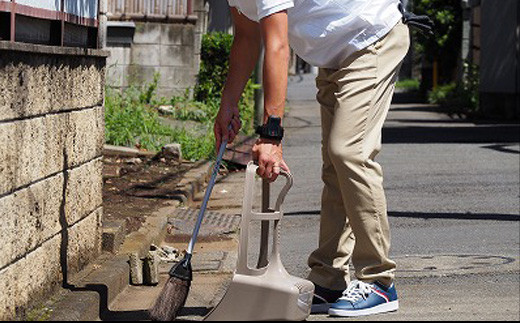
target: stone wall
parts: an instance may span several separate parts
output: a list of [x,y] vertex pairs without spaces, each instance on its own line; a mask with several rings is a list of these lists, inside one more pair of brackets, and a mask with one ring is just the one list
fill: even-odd
[[63,280],[79,271],[100,252],[102,201],[102,149],[104,142],[104,92],[106,55],[103,51],[0,42],[0,221],[0,319],[23,318],[26,309],[63,284]]
[[131,85],[139,85],[151,82],[156,72],[160,74],[157,92],[160,96],[168,97],[184,94],[187,88],[192,88],[195,84],[200,65],[200,51],[202,34],[206,32],[207,26],[207,10],[203,0],[195,0],[194,5],[194,13],[195,19],[183,21],[160,22],[148,21],[146,19],[134,20],[135,28],[133,39],[127,44],[116,44],[112,42],[110,36],[111,32],[109,28],[107,43],[107,50],[111,52],[107,62],[108,69],[107,84],[117,88],[125,88]]
[[474,26],[475,35],[474,40],[480,49],[479,54],[479,72],[480,108],[482,112],[491,117],[500,117],[513,120],[520,120],[520,3],[516,0],[503,0],[498,7],[495,2],[488,0],[482,0],[479,7],[475,8],[476,18],[478,25]]
[[135,34],[131,46],[112,46],[109,41],[107,49],[111,52],[107,62],[108,69],[107,80],[109,85],[120,88],[125,88],[131,85],[138,85],[152,81],[156,72],[160,74],[158,93],[162,96],[170,96],[174,94],[180,94],[194,84],[196,72],[194,45],[194,25],[168,24],[149,22],[136,22]]

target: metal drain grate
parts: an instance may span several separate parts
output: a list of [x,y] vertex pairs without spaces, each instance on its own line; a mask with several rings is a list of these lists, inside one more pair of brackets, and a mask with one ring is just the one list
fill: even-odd
[[[240,216],[235,214],[227,214],[206,210],[199,234],[203,236],[225,234],[233,232],[237,230],[240,222]],[[199,209],[187,208],[177,208],[168,220],[168,224],[173,227],[173,232],[179,234],[187,234],[191,235],[197,218],[199,214]]]

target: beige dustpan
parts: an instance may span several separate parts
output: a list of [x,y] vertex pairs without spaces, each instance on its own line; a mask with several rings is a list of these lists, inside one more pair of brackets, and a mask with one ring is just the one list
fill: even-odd
[[[221,302],[209,313],[205,320],[224,321],[239,321],[304,320],[309,317],[314,290],[314,286],[310,281],[290,275],[285,269],[281,262],[279,250],[279,239],[280,231],[279,222],[283,215],[280,209],[286,194],[293,184],[292,175],[284,172],[282,174],[287,180],[278,197],[274,210],[269,210],[269,184],[264,181],[263,188],[262,213],[253,212],[252,207],[255,177],[257,166],[250,162],[247,167],[240,236],[237,267],[231,283]],[[250,268],[248,264],[248,252],[250,221],[262,221],[262,232],[260,244],[260,254],[258,265],[254,268]],[[274,225],[271,255],[268,254],[270,223]]]

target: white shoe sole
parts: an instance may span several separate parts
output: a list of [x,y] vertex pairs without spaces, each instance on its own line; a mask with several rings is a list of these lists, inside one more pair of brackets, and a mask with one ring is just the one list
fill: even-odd
[[344,310],[332,308],[329,309],[328,314],[332,316],[353,317],[358,316],[362,316],[376,314],[388,312],[397,311],[399,307],[398,301],[394,301],[382,304],[381,304],[371,308],[366,309],[354,310]]

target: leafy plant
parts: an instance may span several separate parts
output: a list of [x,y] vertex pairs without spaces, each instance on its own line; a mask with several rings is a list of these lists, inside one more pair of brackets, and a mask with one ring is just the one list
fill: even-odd
[[420,81],[416,79],[404,79],[406,80],[401,80],[397,82],[396,83],[396,88],[411,91],[419,90],[420,85]]
[[431,37],[424,36],[412,28],[412,34],[415,40],[414,45],[415,51],[426,61],[431,65],[435,60],[438,64],[439,78],[440,83],[448,83],[454,81],[456,74],[461,41],[462,37],[462,10],[460,0],[414,0],[411,10],[418,15],[428,15],[433,21],[435,25],[434,30],[435,35]]
[[[225,83],[229,69],[229,57],[233,40],[233,36],[225,33],[213,32],[204,35],[202,39],[201,56],[201,65],[194,91],[194,101],[206,104],[205,111],[210,119],[214,120],[220,106],[221,93]],[[255,89],[259,89],[259,85],[255,84],[252,76],[246,85],[240,101],[240,115],[243,127],[242,132],[246,134],[252,134],[254,127],[253,123],[254,117],[254,95]]]
[[437,104],[445,106],[449,105],[449,103],[453,101],[457,87],[457,83],[451,83],[447,84],[441,85],[434,89],[429,92],[428,97],[428,102],[432,104]]
[[[122,91],[107,87],[105,104],[106,108],[106,140],[109,144],[128,146],[137,146],[145,149],[157,151],[165,144],[175,142],[181,144],[184,158],[194,160],[209,158],[214,154],[214,137],[212,125],[220,106],[221,92],[226,80],[229,67],[228,61],[233,39],[231,35],[220,33],[210,33],[203,36],[201,59],[201,66],[196,85],[193,90],[194,96],[190,97],[190,89],[183,95],[173,97],[169,99],[157,97],[156,92],[158,86],[159,74],[155,74],[152,82],[141,85],[134,85]],[[242,132],[246,134],[253,134],[254,104],[254,91],[257,87],[251,78],[248,82],[240,101],[240,110],[243,127]],[[189,128],[187,122],[185,127],[173,128],[162,123],[157,109],[159,105],[171,104],[172,108],[170,118],[181,121],[192,121],[197,124]]]
[[159,73],[155,73],[154,76],[153,81],[144,87],[140,94],[139,98],[142,103],[149,104],[151,103],[155,96],[155,92],[158,86],[158,83],[160,75]]
[[479,82],[478,69],[475,65],[466,62],[464,65],[465,73],[466,77],[459,83],[451,83],[439,86],[428,94],[428,101],[433,104],[438,104],[452,113],[473,117],[479,113],[479,91],[478,86]]
[[210,132],[201,135],[192,130],[184,128],[173,128],[162,123],[154,106],[147,104],[155,95],[155,90],[147,91],[154,87],[152,81],[152,86],[148,85],[141,87],[132,86],[122,91],[111,88],[106,88],[105,113],[105,132],[106,142],[113,145],[134,146],[153,151],[159,151],[164,145],[174,142],[181,144],[184,158],[191,160],[205,159],[212,155],[213,151],[214,140]]
[[203,34],[201,46],[201,63],[197,83],[194,89],[194,99],[201,102],[207,102],[215,99],[219,99],[226,80],[229,69],[229,56],[233,40],[233,36],[225,33],[218,32]]

